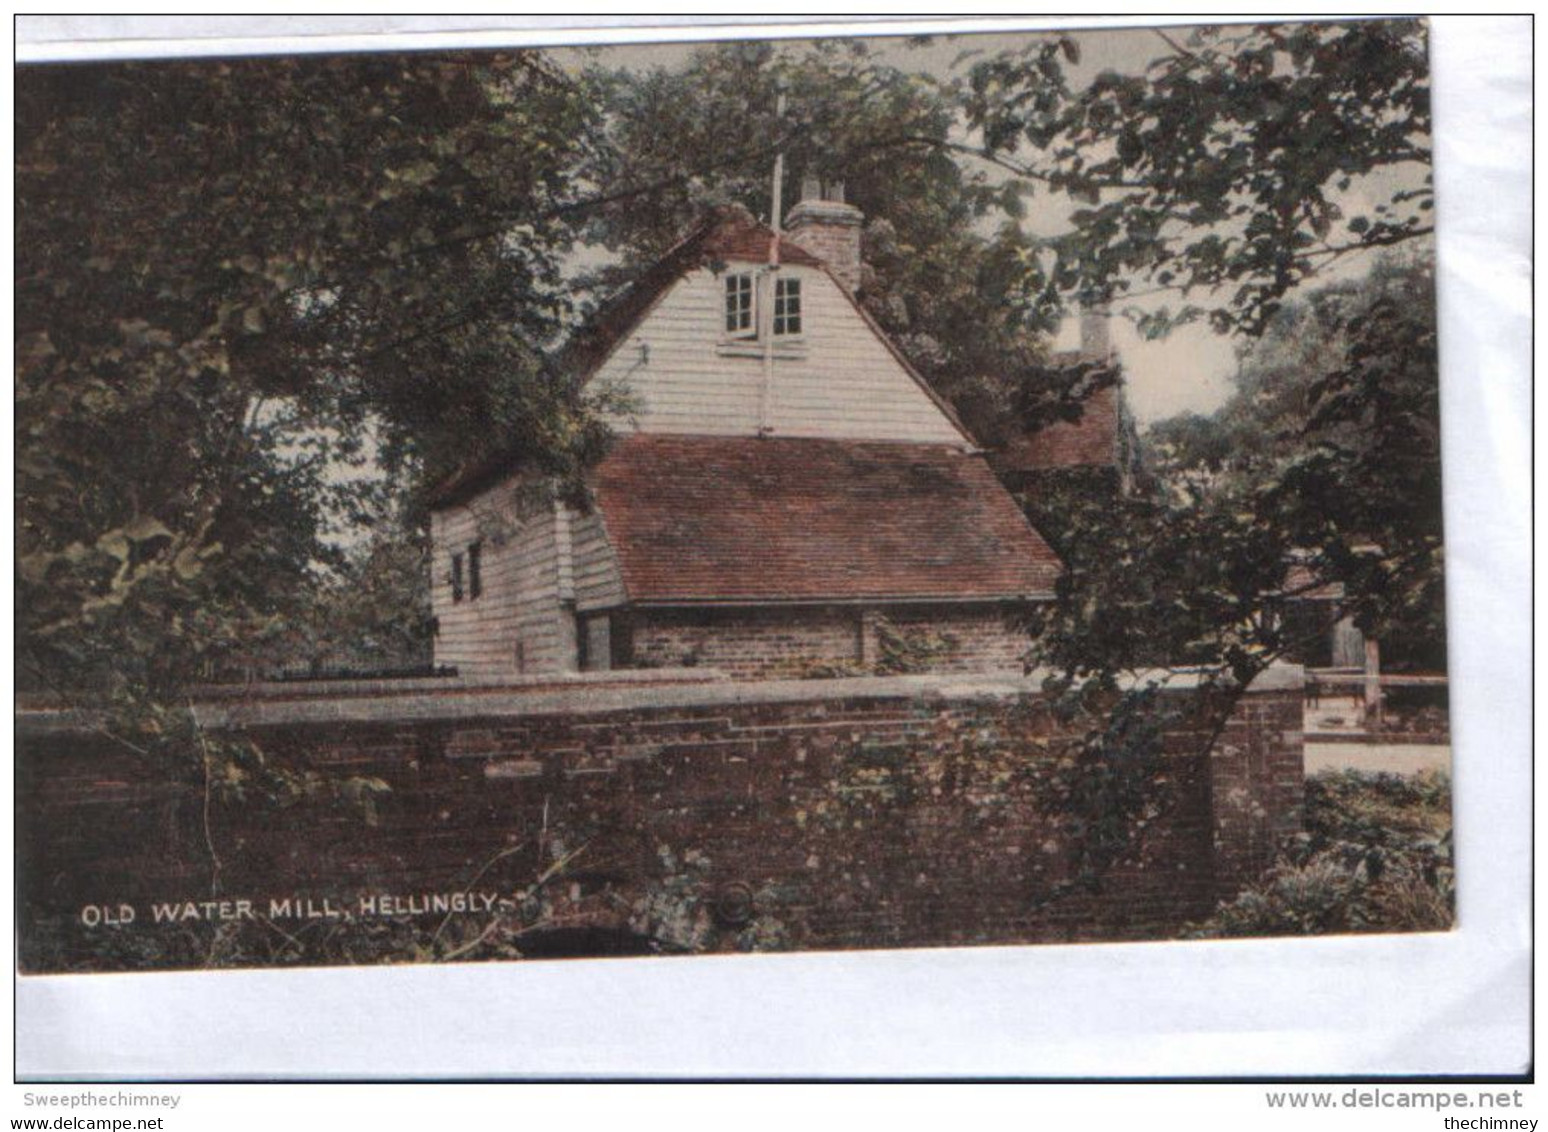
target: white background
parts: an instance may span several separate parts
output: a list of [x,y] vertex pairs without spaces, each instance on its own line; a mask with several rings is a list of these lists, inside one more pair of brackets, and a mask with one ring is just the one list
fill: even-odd
[[[361,969],[18,979],[16,1071],[24,1077],[108,1078],[655,1077],[999,1077],[1296,1076],[1521,1072],[1528,1063],[1530,824],[1530,265],[1531,25],[1519,19],[1436,18],[1433,30],[1444,432],[1460,927],[1437,936],[890,952]],[[43,54],[35,33],[61,27],[74,36],[97,34],[103,25],[81,18],[22,28],[22,58]],[[151,34],[192,33],[202,20],[164,20]],[[403,1120],[420,1106],[399,1090],[388,1102]],[[743,1121],[734,1097],[704,1116]],[[27,1116],[16,1088],[0,1116]],[[287,23],[287,32],[314,33],[315,19]],[[1261,1095],[1234,1094],[1261,1117]],[[311,1091],[295,1104],[339,1105]],[[405,46],[373,36],[350,46]],[[353,16],[353,31],[368,31],[373,18]],[[920,1115],[936,1103],[920,1093]]]

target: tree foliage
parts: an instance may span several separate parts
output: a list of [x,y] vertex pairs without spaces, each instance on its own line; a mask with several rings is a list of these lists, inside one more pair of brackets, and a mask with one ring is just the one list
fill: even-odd
[[569,174],[592,136],[592,105],[570,81],[535,55],[440,58],[428,55],[50,67],[22,71],[17,93],[18,600],[25,659],[39,679],[59,685],[93,677],[169,687],[199,671],[210,655],[271,627],[328,561],[327,525],[371,501],[331,473],[335,464],[372,456],[434,476],[481,444],[512,443],[556,475],[581,467],[606,436],[586,403],[545,367],[542,350],[567,311],[560,270],[580,198]]
[[[1232,482],[1260,479],[1304,450],[1304,428],[1312,418],[1314,389],[1324,376],[1342,367],[1350,330],[1365,320],[1377,298],[1387,295],[1415,305],[1414,328],[1421,338],[1433,338],[1435,298],[1428,246],[1412,254],[1387,253],[1375,259],[1366,275],[1312,288],[1288,301],[1258,337],[1239,343],[1232,395],[1211,415],[1187,414],[1155,422],[1146,433],[1146,455],[1151,466],[1172,476],[1187,476],[1203,482],[1221,479]],[[1331,430],[1340,444],[1353,445],[1363,442],[1352,421]],[[1413,375],[1414,382],[1434,380],[1433,363]],[[1420,446],[1433,457],[1434,441]]]
[[859,41],[825,41],[797,47],[747,44],[703,48],[680,70],[592,69],[591,80],[606,93],[607,159],[594,175],[598,182],[641,187],[642,194],[597,213],[588,234],[624,258],[610,280],[626,279],[669,247],[707,203],[740,203],[769,218],[775,154],[784,155],[783,207],[795,205],[805,177],[844,184],[845,198],[865,214],[862,302],[934,388],[952,402],[977,436],[992,443],[1017,424],[1018,414],[1036,417],[1069,409],[1075,378],[1033,370],[1047,358],[1043,340],[1055,313],[1034,308],[1021,265],[1032,247],[1017,225],[1020,189],[978,163],[961,161],[954,148],[960,111],[952,84],[888,64]]
[[1119,501],[1077,489],[1047,491],[1032,505],[1068,564],[1058,605],[1038,622],[1044,658],[1075,673],[1103,673],[1150,664],[1184,664],[1226,673],[1245,683],[1271,661],[1297,649],[1307,622],[1286,616],[1291,604],[1335,583],[1343,592],[1325,616],[1350,616],[1367,635],[1405,639],[1411,652],[1433,659],[1444,639],[1443,558],[1437,365],[1433,265],[1423,257],[1382,265],[1364,281],[1333,285],[1282,311],[1263,339],[1244,355],[1237,394],[1212,418],[1189,417],[1161,423],[1148,435],[1149,475],[1143,489]]
[[1344,608],[1368,636],[1405,638],[1416,654],[1444,664],[1444,547],[1440,439],[1438,353],[1433,265],[1423,260],[1395,279],[1377,285],[1335,324],[1334,332],[1345,341],[1341,358],[1310,385],[1302,448],[1289,458],[1280,478],[1262,491],[1263,513],[1284,523],[1295,545],[1315,550],[1314,568],[1345,586]]
[[374,523],[368,537],[336,554],[338,561],[303,594],[295,610],[268,640],[255,641],[230,655],[224,677],[245,679],[277,673],[285,677],[344,678],[358,673],[424,675],[434,671],[433,645],[434,625],[430,601],[431,555],[429,531],[413,518],[413,508],[405,500]]
[[[1235,696],[1273,662],[1297,654],[1347,616],[1365,633],[1391,643],[1389,657],[1430,667],[1444,664],[1444,587],[1434,282],[1432,262],[1423,257],[1382,266],[1363,282],[1332,286],[1283,311],[1244,358],[1238,394],[1213,418],[1183,418],[1150,438],[1151,465],[1136,491],[1118,497],[1081,479],[1048,483],[1028,500],[1035,520],[1064,558],[1056,599],[1033,618],[1034,654],[1075,702],[1117,684],[1122,673],[1150,667],[1193,667],[1201,676],[1201,703],[1219,725]],[[1144,813],[1165,798],[1164,778],[1127,736],[1100,744],[1077,768],[1085,788],[1068,795],[1090,833],[1088,849],[1097,865],[1126,850]],[[1317,857],[1313,874],[1290,867],[1233,914],[1263,928],[1253,908],[1284,903],[1321,925],[1314,909],[1343,909],[1348,894],[1325,887],[1321,870],[1341,884],[1348,879],[1335,862]],[[1123,697],[1111,721],[1144,695],[1143,690]]]
[[1115,297],[1175,290],[1186,304],[1144,314],[1143,327],[1156,334],[1179,322],[1205,317],[1216,330],[1260,334],[1288,295],[1329,263],[1356,252],[1403,243],[1431,232],[1429,89],[1424,27],[1415,21],[1364,20],[1339,23],[1200,27],[1185,35],[1155,29],[1158,53],[1143,74],[1098,73],[1087,85],[1071,84],[1066,66],[1081,58],[1077,39],[1046,41],[977,64],[971,74],[964,107],[985,155],[1028,183],[1079,201],[1070,234],[1050,242],[1051,255],[1027,261],[1029,282],[1055,303],[1061,294],[1092,293]]
[[[595,241],[622,255],[622,268],[585,282],[615,284],[658,255],[706,205],[733,199],[767,213],[773,154],[785,154],[787,206],[805,175],[840,181],[866,215],[864,304],[984,441],[1074,411],[1081,395],[1113,375],[1048,367],[1043,335],[1069,294],[1130,295],[1152,283],[1206,302],[1216,327],[1260,336],[1283,354],[1279,377],[1263,370],[1260,395],[1289,398],[1316,428],[1251,449],[1282,464],[1188,510],[1165,494],[1133,500],[1107,551],[1077,536],[1089,508],[1052,493],[1037,506],[1071,563],[1066,641],[1084,624],[1096,655],[1128,638],[1196,657],[1211,634],[1236,640],[1284,539],[1320,548],[1325,568],[1387,594],[1394,583],[1353,540],[1438,555],[1413,533],[1432,495],[1338,494],[1332,484],[1397,468],[1421,478],[1425,416],[1422,358],[1400,301],[1360,324],[1359,340],[1292,330],[1275,311],[1323,263],[1422,234],[1429,191],[1388,173],[1427,159],[1429,120],[1420,25],[1371,20],[1355,24],[1220,28],[1157,37],[1157,57],[1143,76],[1102,73],[1079,85],[1081,43],[1063,35],[972,66],[960,81],[906,72],[857,42],[708,47],[677,69],[562,71],[540,55],[398,56],[49,68],[23,72],[17,88],[18,583],[26,661],[50,683],[99,672],[114,680],[173,686],[231,647],[295,621],[297,597],[352,568],[329,542],[330,525],[383,513],[380,493],[333,474],[339,462],[375,457],[427,479],[495,443],[572,482],[607,442],[597,412],[546,360],[573,318],[574,250]],[[1025,200],[1051,191],[1084,200],[1068,236],[1045,243],[1020,230]],[[1115,615],[1095,616],[1102,559],[1146,574],[1138,587],[1104,583]],[[1334,303],[1300,316],[1355,325]],[[1387,616],[1385,598],[1360,611],[1373,626]],[[1378,421],[1372,445],[1345,443]]]

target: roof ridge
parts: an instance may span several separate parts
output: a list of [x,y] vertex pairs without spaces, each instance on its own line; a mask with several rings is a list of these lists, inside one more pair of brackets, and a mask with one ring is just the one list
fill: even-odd
[[866,437],[775,433],[760,435],[742,432],[726,433],[662,431],[653,429],[632,431],[618,434],[615,439],[617,444],[635,441],[662,442],[709,442],[742,444],[751,441],[769,445],[792,443],[807,443],[846,446],[868,446],[919,449],[933,449],[965,456],[983,454],[972,450],[964,450],[960,444],[947,440],[934,439],[920,440],[895,437]]

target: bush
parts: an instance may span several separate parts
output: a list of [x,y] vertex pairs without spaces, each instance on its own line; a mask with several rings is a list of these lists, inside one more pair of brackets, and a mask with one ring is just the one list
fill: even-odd
[[792,676],[796,679],[833,679],[865,676],[871,674],[868,669],[858,663],[846,660],[829,658],[808,658],[796,661],[792,668]]
[[1220,907],[1210,921],[1191,934],[1201,937],[1234,937],[1267,935],[1326,934],[1356,930],[1352,925],[1364,918],[1364,892],[1354,873],[1331,859],[1319,856],[1300,866],[1286,863],[1276,867],[1259,885],[1240,894],[1235,900]]
[[1286,843],[1276,864],[1260,882],[1219,907],[1210,919],[1185,931],[1188,938],[1448,930],[1453,923],[1454,900],[1450,783],[1448,775],[1430,772],[1409,778],[1352,771],[1321,772],[1307,781],[1305,831]]
[[876,675],[897,675],[929,672],[939,660],[949,656],[959,647],[959,642],[953,634],[936,632],[922,626],[899,626],[885,618],[878,618],[877,627],[878,656],[875,666]]

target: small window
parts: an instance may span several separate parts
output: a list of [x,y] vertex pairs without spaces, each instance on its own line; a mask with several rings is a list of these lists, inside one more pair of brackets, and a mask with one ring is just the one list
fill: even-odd
[[480,597],[483,590],[481,572],[481,554],[482,550],[480,542],[472,542],[467,549],[468,581],[468,593],[470,599],[476,599]]
[[726,334],[741,337],[755,336],[756,332],[754,301],[754,281],[751,274],[742,273],[727,276],[725,282],[725,318]]
[[598,615],[586,619],[581,641],[584,654],[582,668],[586,671],[606,671],[612,668],[611,618],[606,615]]
[[776,280],[773,332],[776,336],[799,335],[802,331],[802,322],[800,280],[796,278],[782,277]]
[[464,596],[463,583],[463,555],[455,552],[451,557],[451,567],[450,580],[452,592],[452,599],[454,603],[461,602]]

